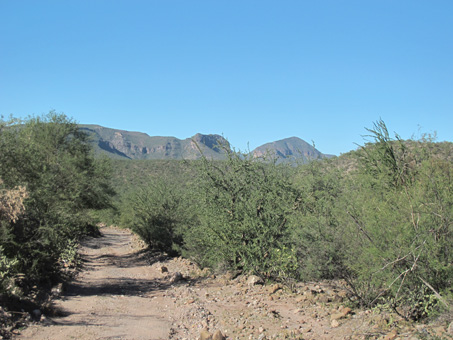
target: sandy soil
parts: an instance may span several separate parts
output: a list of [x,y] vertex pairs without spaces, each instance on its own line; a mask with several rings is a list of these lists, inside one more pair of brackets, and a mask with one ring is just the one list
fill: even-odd
[[83,270],[74,282],[65,286],[61,299],[55,300],[55,306],[65,317],[47,318],[43,321],[24,330],[16,339],[161,339],[168,339],[171,324],[163,310],[165,301],[164,292],[169,287],[154,274],[144,256],[134,247],[133,238],[129,232],[106,227],[102,231],[103,237],[90,239],[84,242],[81,252],[84,260]]
[[83,270],[72,283],[66,285],[60,297],[54,303],[59,316],[42,316],[40,321],[23,330],[14,338],[23,340],[66,339],[181,339],[205,339],[217,332],[215,339],[418,339],[424,336],[452,339],[446,326],[411,325],[395,315],[371,311],[351,310],[348,306],[347,293],[338,282],[329,282],[295,285],[291,290],[279,284],[267,285],[251,283],[249,277],[229,275],[217,276],[208,274],[189,261],[181,258],[169,258],[147,254],[136,238],[129,231],[113,228],[101,228],[103,237],[87,239],[80,250],[84,261]]

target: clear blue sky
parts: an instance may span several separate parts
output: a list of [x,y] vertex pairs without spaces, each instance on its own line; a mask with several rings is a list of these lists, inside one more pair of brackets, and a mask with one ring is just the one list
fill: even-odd
[[164,0],[82,0],[72,1],[0,0],[0,115],[21,117],[46,113],[52,109],[65,113],[80,123],[95,124],[156,135],[188,138],[198,132],[222,134],[238,149],[244,151],[268,142],[293,136],[314,142],[320,151],[337,155],[355,148],[354,142],[361,143],[365,129],[381,117],[390,129],[407,139],[419,131],[438,133],[438,140],[453,141],[453,1],[383,0],[332,1]]

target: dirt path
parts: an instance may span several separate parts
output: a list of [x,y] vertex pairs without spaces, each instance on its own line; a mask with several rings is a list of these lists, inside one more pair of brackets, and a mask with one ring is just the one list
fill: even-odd
[[50,318],[39,324],[27,328],[17,339],[161,339],[168,339],[170,334],[171,322],[163,316],[163,295],[168,286],[158,277],[153,273],[146,260],[134,246],[133,237],[129,232],[105,227],[102,231],[103,237],[89,239],[83,245],[81,252],[85,262],[83,271],[72,284],[66,286],[61,299],[56,301],[56,307],[67,316],[55,318]]
[[447,324],[439,326],[415,325],[406,322],[397,316],[376,311],[352,310],[348,306],[347,292],[336,282],[328,282],[294,285],[291,290],[279,284],[269,285],[256,284],[247,276],[234,277],[231,273],[219,276],[208,274],[189,261],[181,258],[152,257],[140,248],[136,239],[130,232],[113,228],[101,228],[103,237],[86,240],[80,250],[85,262],[84,269],[74,282],[66,286],[61,298],[55,301],[55,305],[63,314],[59,317],[46,317],[24,330],[15,338],[24,340],[65,339],[107,339],[188,340],[207,339],[217,332],[216,340],[269,339],[400,339],[420,339],[419,335],[451,339]]

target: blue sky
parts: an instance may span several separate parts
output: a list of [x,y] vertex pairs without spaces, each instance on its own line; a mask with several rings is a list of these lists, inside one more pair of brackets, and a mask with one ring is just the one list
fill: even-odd
[[320,1],[150,0],[7,1],[0,0],[0,115],[20,117],[43,114],[53,109],[66,114],[80,123],[95,124],[156,135],[189,138],[198,132],[222,134],[238,149],[244,151],[271,141],[293,136],[314,142],[320,151],[337,155],[355,148],[374,121],[382,118],[390,129],[406,139],[419,132],[437,133],[439,141],[453,139],[453,1],[384,0],[368,1]]

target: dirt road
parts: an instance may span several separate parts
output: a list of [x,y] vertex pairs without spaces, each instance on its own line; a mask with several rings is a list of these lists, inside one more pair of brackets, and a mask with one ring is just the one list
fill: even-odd
[[49,318],[41,323],[28,328],[16,339],[157,339],[169,339],[170,334],[171,322],[162,315],[167,315],[161,310],[165,307],[163,295],[168,286],[151,268],[143,255],[134,245],[133,237],[129,232],[111,228],[102,228],[103,237],[88,239],[83,245],[81,251],[84,261],[84,269],[74,282],[66,286],[61,298],[56,301],[56,307],[66,316],[62,317]]
[[217,276],[201,271],[196,265],[185,259],[179,258],[152,257],[144,251],[137,240],[129,231],[113,228],[101,228],[103,237],[88,239],[80,249],[84,263],[83,270],[74,281],[66,286],[60,298],[55,301],[55,306],[62,314],[58,317],[43,316],[40,321],[23,330],[15,339],[28,340],[100,339],[149,340],[197,340],[203,334],[205,339],[217,332],[217,339],[239,340],[246,339],[388,339],[418,339],[420,334],[450,339],[448,324],[437,326],[414,325],[406,322],[396,315],[367,310],[351,310],[348,306],[347,292],[336,282],[325,282],[298,284],[289,289],[281,284],[266,285],[258,284],[248,276],[236,276],[229,273]]

